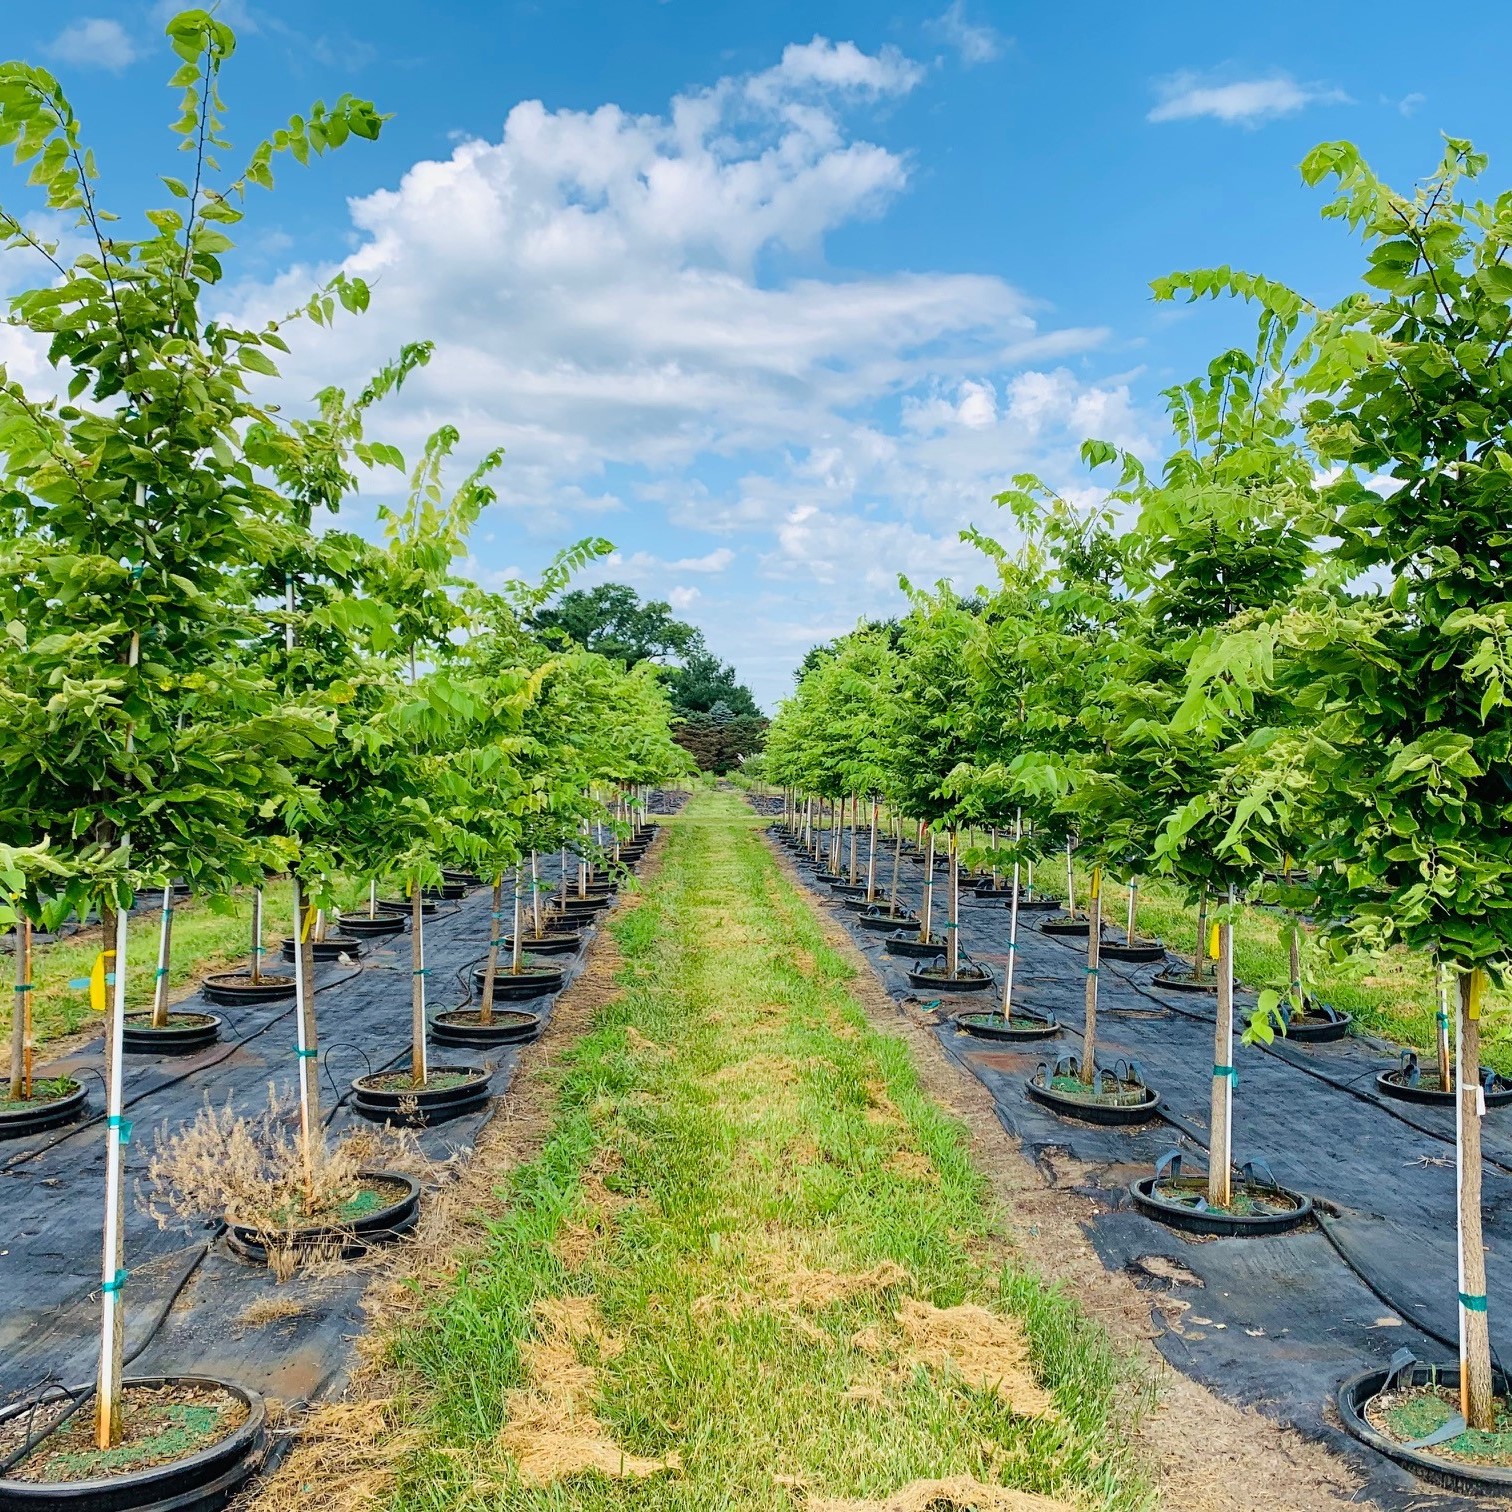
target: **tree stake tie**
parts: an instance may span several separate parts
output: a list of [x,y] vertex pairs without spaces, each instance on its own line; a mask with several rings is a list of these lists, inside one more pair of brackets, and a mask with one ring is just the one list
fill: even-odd
[[294,1054],[298,1060],[312,1060],[317,1058],[318,1053],[316,1049],[312,1048],[304,1048],[297,1045],[294,1048]]
[[107,1130],[117,1131],[121,1144],[130,1144],[133,1127],[133,1122],[119,1115],[109,1115],[106,1120]]
[[102,1295],[120,1293],[123,1289],[130,1273],[124,1268],[119,1268],[112,1279],[102,1282],[100,1289]]
[[1215,1065],[1213,1067],[1213,1076],[1216,1078],[1220,1077],[1229,1079],[1234,1087],[1237,1088],[1238,1082],[1237,1068],[1230,1065]]
[[1487,1313],[1487,1296],[1483,1294],[1470,1294],[1463,1292],[1458,1292],[1458,1301],[1467,1311],[1475,1313]]

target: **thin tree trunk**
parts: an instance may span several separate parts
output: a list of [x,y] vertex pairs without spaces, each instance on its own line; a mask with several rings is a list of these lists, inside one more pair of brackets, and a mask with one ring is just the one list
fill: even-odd
[[249,979],[253,985],[260,983],[262,976],[262,967],[264,927],[264,889],[259,886],[254,889],[251,914],[251,948],[249,972]]
[[1460,1360],[1462,1412],[1470,1429],[1492,1430],[1495,1416],[1486,1291],[1486,1271],[1482,1227],[1482,1184],[1481,1117],[1485,1106],[1479,1078],[1480,1015],[1485,973],[1478,971],[1460,973],[1458,987],[1456,1132],[1458,1216]]
[[[1010,924],[1004,978],[1004,989],[1001,1012],[1002,1019],[1006,1025],[1011,1018],[1017,949],[1020,871],[1020,865],[1016,851],[1013,865],[1010,904]],[[1015,824],[1015,845],[1022,840],[1021,814]]]
[[1126,943],[1132,947],[1135,943],[1136,937],[1138,881],[1137,877],[1131,876],[1127,885],[1128,897],[1126,933]]
[[32,942],[30,920],[19,917],[14,929],[15,975],[11,1032],[9,1095],[14,1101],[31,1097],[30,1039],[30,997],[33,990],[31,975]]
[[1194,980],[1200,982],[1205,974],[1208,909],[1208,892],[1204,886],[1199,902],[1197,921],[1197,941],[1194,962]]
[[368,896],[368,919],[375,919],[377,912],[377,885],[376,878],[372,878],[369,885]]
[[990,879],[990,888],[995,893],[998,889],[999,873],[997,859],[997,844],[998,832],[995,825],[990,829],[991,863],[989,875]]
[[932,829],[928,831],[923,882],[919,940],[923,943],[927,943],[930,937],[932,918],[934,851],[934,833]]
[[[1300,1019],[1306,1011],[1301,978],[1301,923],[1299,918],[1293,913],[1289,935],[1289,970],[1290,996],[1293,1014]],[[1441,1019],[1445,1029],[1443,1050],[1447,1052],[1447,1016],[1443,994],[1443,985],[1441,981],[1439,987]],[[1447,1076],[1447,1061],[1446,1056],[1441,1059],[1441,1072]],[[1446,1082],[1444,1090],[1449,1090]]]
[[875,903],[876,885],[876,855],[878,836],[878,805],[874,796],[870,801],[869,835],[868,846],[866,902]]
[[153,998],[150,1020],[151,1027],[155,1029],[166,1028],[168,1021],[168,992],[173,916],[173,889],[171,884],[164,886],[161,908],[160,933],[158,955],[154,979]]
[[292,878],[294,936],[296,1065],[298,1081],[301,1161],[306,1213],[313,1212],[320,1131],[318,1045],[314,1005],[314,957],[312,926],[315,916],[306,899],[300,878],[296,875]]
[[1085,1018],[1083,1044],[1082,1083],[1089,1087],[1095,1085],[1101,918],[1101,867],[1095,867],[1092,873],[1088,906],[1088,950],[1085,983]]
[[1219,950],[1213,1069],[1210,1100],[1208,1202],[1213,1207],[1227,1210],[1232,1204],[1232,1102],[1236,1072],[1233,1062],[1234,1033],[1233,976],[1233,933],[1232,916],[1236,892],[1231,884],[1227,896],[1227,915],[1218,926]]
[[1436,1024],[1440,1090],[1445,1093],[1450,1093],[1455,1089],[1450,1044],[1448,986],[1447,975],[1442,961],[1436,959],[1435,966],[1437,1004]]
[[1068,918],[1074,919],[1075,913],[1075,904],[1072,842],[1068,834],[1066,842],[1065,853],[1067,887],[1066,898],[1066,911]]
[[[489,946],[485,968],[479,1018],[480,1024],[491,1024],[493,1019],[493,1005],[499,943],[498,932],[503,922],[503,888],[502,875],[498,875],[492,883]],[[512,946],[517,952],[519,946],[518,933],[518,918],[516,918],[515,936]],[[515,893],[518,899],[518,880]]]
[[899,910],[899,891],[900,883],[901,851],[903,840],[902,824],[898,821],[895,826],[895,839],[889,895],[889,912],[896,917]]
[[422,894],[418,882],[411,882],[412,950],[412,1084],[416,1087],[424,1087],[428,1079],[424,938]]
[[947,947],[947,975],[953,981],[959,974],[959,889],[958,832],[953,828],[949,831],[948,844],[949,883],[947,891],[949,919],[946,929]]
[[849,833],[850,847],[849,883],[854,886],[858,879],[858,822],[857,815],[860,801],[858,797],[852,796],[850,802],[850,829]]
[[121,1431],[121,1384],[124,1348],[124,1208],[123,1175],[124,1147],[130,1130],[123,1118],[123,1040],[127,977],[127,911],[116,911],[112,902],[101,903],[102,942],[114,942],[105,952],[107,986],[114,982],[106,1025],[106,1173],[101,1278],[102,1307],[100,1355],[95,1404],[95,1438],[97,1449],[106,1450],[118,1443]]
[[587,877],[588,872],[587,851],[588,837],[590,833],[588,822],[584,819],[580,832],[580,845],[578,857],[577,878],[578,900],[586,899]]
[[538,861],[538,852],[531,850],[531,892],[533,921],[532,926],[533,937],[539,939],[542,931],[539,884]]

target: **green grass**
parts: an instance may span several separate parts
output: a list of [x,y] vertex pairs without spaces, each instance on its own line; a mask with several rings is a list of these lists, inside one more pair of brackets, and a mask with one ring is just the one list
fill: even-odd
[[[1154,1494],[1124,1435],[1148,1388],[1064,1293],[1003,1259],[984,1181],[972,1165],[964,1132],[921,1089],[903,1041],[874,1032],[847,985],[853,974],[754,832],[758,822],[733,794],[700,793],[672,826],[665,864],[640,907],[617,923],[622,991],[603,1008],[560,1072],[552,1129],[538,1157],[512,1173],[483,1248],[469,1252],[442,1298],[392,1338],[390,1351],[424,1447],[406,1456],[391,1505],[404,1509],[790,1509],[793,1491],[777,1477],[797,1477],[817,1494],[882,1496],[917,1478],[966,1473],[1113,1512],[1151,1507]],[[595,1298],[613,1348],[578,1338],[577,1361],[595,1370],[585,1409],[627,1454],[681,1457],[682,1471],[632,1483],[589,1472],[546,1488],[524,1485],[500,1444],[509,1392],[540,1384],[543,1301],[566,1296]],[[1021,1324],[1039,1384],[1053,1392],[1056,1410],[1042,1417],[1017,1416],[993,1389],[911,1359],[897,1315],[909,1296],[939,1307],[976,1303]],[[811,1287],[815,1272],[849,1279],[832,1301]],[[880,1265],[891,1281],[849,1284]]]

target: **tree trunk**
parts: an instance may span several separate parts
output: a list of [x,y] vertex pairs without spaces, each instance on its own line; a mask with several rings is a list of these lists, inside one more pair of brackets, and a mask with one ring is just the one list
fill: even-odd
[[31,978],[32,937],[30,920],[19,917],[14,930],[15,977],[12,1014],[9,1095],[13,1101],[31,1097],[31,1012],[30,999],[33,989]]
[[412,947],[412,1084],[416,1087],[424,1087],[428,1079],[426,1004],[422,893],[418,882],[411,882]]
[[1447,974],[1442,961],[1435,959],[1435,971],[1437,1000],[1436,1031],[1440,1089],[1443,1093],[1451,1093],[1454,1089],[1454,1078],[1450,1044],[1448,988]]
[[168,987],[173,915],[173,889],[171,883],[164,886],[161,906],[159,947],[153,987],[153,1000],[149,1022],[152,1028],[158,1029],[166,1027],[168,1020]]
[[849,883],[854,886],[858,879],[858,812],[860,801],[858,797],[852,796],[850,800],[850,828],[849,832],[850,848]]
[[998,832],[995,825],[990,830],[991,863],[989,872],[990,886],[993,892],[997,892],[999,875],[997,859],[997,846]]
[[953,981],[959,975],[959,890],[958,835],[953,827],[948,834],[948,855],[949,881],[947,894],[949,919],[946,928],[947,952],[947,975]]
[[[496,877],[492,885],[491,894],[490,934],[479,1014],[479,1023],[492,1024],[494,992],[499,943],[498,931],[503,924],[503,884],[501,875]],[[519,950],[517,918],[513,948]],[[515,892],[518,898],[518,880]]]
[[1456,1103],[1461,1399],[1463,1416],[1471,1429],[1492,1430],[1495,1416],[1486,1291],[1486,1271],[1482,1227],[1482,1163],[1480,1119],[1485,1109],[1479,1075],[1480,1016],[1485,974],[1478,970],[1459,973],[1458,1001]]
[[932,918],[934,851],[934,831],[929,829],[927,839],[921,905],[919,938],[922,943],[927,943],[930,937]]
[[320,1131],[318,1044],[314,1006],[314,954],[312,934],[314,914],[307,902],[300,878],[292,877],[296,1004],[295,1022],[296,1042],[296,1065],[298,1078],[301,1158],[306,1214],[313,1212]]
[[121,1430],[121,1385],[124,1349],[124,1207],[123,1177],[124,1147],[130,1130],[123,1118],[123,1039],[127,977],[127,911],[116,912],[112,903],[103,901],[100,909],[107,987],[111,989],[105,1045],[107,1119],[105,1193],[101,1278],[102,1307],[100,1355],[95,1403],[95,1438],[97,1449],[108,1450],[119,1441]]
[[519,975],[523,960],[523,940],[522,936],[523,916],[523,875],[521,863],[517,862],[514,871],[514,883],[512,905],[511,975]]
[[1218,927],[1218,972],[1213,1067],[1210,1099],[1208,1197],[1209,1206],[1227,1210],[1232,1204],[1232,1098],[1237,1075],[1233,1062],[1234,1037],[1233,912],[1236,891],[1231,885],[1228,890],[1226,916]]
[[[1011,1017],[1017,949],[1020,871],[1020,864],[1015,851],[1012,874],[1009,935],[1004,976],[1004,991],[1002,1000],[1001,1015],[1006,1026]],[[1015,844],[1022,839],[1021,815],[1015,825]]]
[[533,923],[532,928],[533,936],[538,939],[542,931],[540,904],[538,861],[538,852],[531,850],[531,890]]
[[1095,867],[1092,872],[1087,913],[1089,926],[1087,964],[1085,974],[1085,1019],[1083,1041],[1082,1084],[1089,1087],[1095,1085],[1096,1061],[1096,1047],[1101,925],[1101,867]]
[[377,883],[375,877],[370,882],[368,892],[368,919],[375,919],[377,912]]
[[587,843],[590,827],[585,819],[580,832],[580,844],[577,869],[577,884],[579,901],[587,898],[586,890],[588,876]]
[[[1302,989],[1301,970],[1301,920],[1294,914],[1291,918],[1291,928],[1289,932],[1289,989],[1293,1015],[1300,1018],[1305,1012],[1305,1002]],[[1440,982],[1440,1011],[1443,1022],[1447,1027],[1447,1016],[1444,1012],[1443,987]],[[1442,1071],[1447,1071],[1447,1063],[1441,1066]],[[1449,1090],[1447,1083],[1443,1090]]]
[[878,807],[876,798],[871,798],[870,803],[869,834],[868,849],[866,902],[875,903],[876,887],[876,855],[878,836]]
[[1128,899],[1126,933],[1126,943],[1131,947],[1135,944],[1136,938],[1138,881],[1136,877],[1131,876],[1128,883]]
[[895,840],[889,894],[889,911],[894,917],[898,914],[901,858],[901,849],[903,841],[902,825],[899,821],[895,827]]
[[1197,939],[1193,970],[1194,980],[1200,982],[1205,974],[1208,907],[1208,892],[1204,886],[1199,902],[1197,921]]
[[264,952],[263,940],[264,930],[264,891],[262,886],[254,887],[251,915],[251,948],[249,972],[249,979],[255,986],[262,980],[262,959]]
[[1065,855],[1067,888],[1066,893],[1066,913],[1069,918],[1074,919],[1075,909],[1073,858],[1072,841],[1068,835],[1066,842]]

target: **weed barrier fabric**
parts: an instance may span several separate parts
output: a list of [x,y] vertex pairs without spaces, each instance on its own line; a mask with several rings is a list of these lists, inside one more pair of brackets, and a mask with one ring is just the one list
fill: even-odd
[[[1160,1120],[1137,1128],[1111,1128],[1063,1120],[1027,1098],[1022,1087],[1039,1063],[1082,1050],[1085,942],[1045,936],[1021,914],[1014,998],[1057,1016],[1062,1034],[1027,1046],[989,1045],[953,1027],[948,1015],[982,1008],[986,996],[936,998],[908,987],[905,960],[884,953],[884,938],[859,928],[800,860],[798,874],[867,958],[895,1000],[936,1007],[941,1047],[991,1093],[1004,1128],[1018,1138],[1048,1184],[1086,1198],[1085,1230],[1106,1266],[1124,1270],[1149,1294],[1158,1347],[1170,1364],[1225,1396],[1324,1441],[1366,1476],[1365,1492],[1383,1507],[1473,1507],[1475,1503],[1436,1492],[1430,1504],[1421,1481],[1343,1433],[1330,1403],[1338,1382],[1355,1371],[1382,1366],[1403,1346],[1426,1360],[1453,1359],[1457,1351],[1454,1111],[1404,1104],[1378,1095],[1374,1076],[1397,1060],[1394,1047],[1358,1037],[1333,1044],[1236,1048],[1235,1163],[1263,1158],[1280,1184],[1313,1196],[1321,1208],[1315,1225],[1273,1238],[1194,1240],[1135,1211],[1126,1189],[1172,1147],[1184,1151],[1189,1168],[1205,1168],[1213,1044],[1213,999],[1152,986],[1157,966],[1104,962],[1100,973],[1098,1062],[1133,1060],[1161,1097]],[[1502,1366],[1512,1365],[1512,1115],[1486,1116],[1484,1207],[1493,1348]],[[1006,907],[962,895],[959,940],[966,955],[994,969],[1000,996],[1009,924]],[[904,866],[901,901],[919,906],[922,866]],[[936,925],[945,919],[936,872]]]
[[[360,1262],[276,1286],[267,1268],[241,1261],[226,1251],[216,1223],[194,1231],[177,1224],[162,1230],[136,1199],[126,1207],[127,1351],[136,1374],[204,1373],[223,1376],[287,1402],[310,1400],[341,1380],[349,1360],[351,1337],[363,1328],[362,1299],[371,1266]],[[102,1042],[45,1068],[77,1075],[90,1084],[92,1122],[0,1144],[0,1403],[50,1381],[76,1383],[94,1378],[99,1322],[99,1251],[104,1175]],[[295,1096],[294,1009],[290,1002],[216,1010],[227,1020],[222,1043],[194,1056],[127,1058],[124,1115],[134,1123],[126,1171],[135,1191],[158,1131],[173,1131],[193,1120],[207,1103],[255,1115],[266,1110],[270,1083],[291,1104]],[[363,1124],[346,1105],[352,1077],[409,1059],[411,945],[407,934],[371,940],[356,965],[322,964],[316,970],[323,1106],[331,1136]],[[469,1000],[468,970],[486,956],[491,920],[486,886],[425,920],[429,996],[432,1014]],[[492,1105],[419,1134],[420,1146],[433,1159],[469,1150],[493,1111]],[[491,1065],[495,1098],[510,1088],[520,1047],[487,1048],[434,1047],[431,1055],[450,1064]],[[559,879],[558,858],[541,857],[543,884]],[[586,951],[568,959],[568,985],[578,973]],[[532,1000],[532,1011],[548,1015],[555,996]],[[179,1005],[192,1012],[203,1004],[196,996]]]

